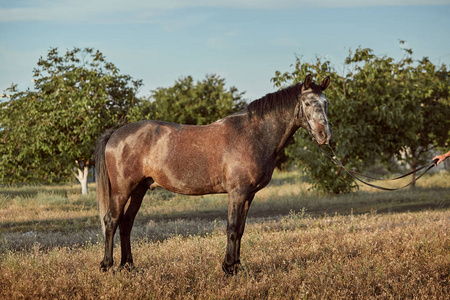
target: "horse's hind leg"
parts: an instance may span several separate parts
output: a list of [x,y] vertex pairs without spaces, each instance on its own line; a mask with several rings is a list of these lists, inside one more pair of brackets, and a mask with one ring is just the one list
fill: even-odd
[[130,203],[125,213],[120,221],[119,226],[120,230],[121,250],[121,267],[133,267],[133,260],[131,252],[130,234],[131,232],[135,217],[141,205],[144,196],[149,186],[149,179],[148,179],[141,182],[134,190],[131,195],[130,199]]
[[111,199],[109,208],[104,218],[105,228],[105,255],[103,260],[101,263],[101,270],[105,271],[112,267],[113,263],[113,258],[114,236],[120,221],[123,215],[124,207],[128,199],[127,195],[123,195],[119,193],[115,193],[112,189],[111,191]]

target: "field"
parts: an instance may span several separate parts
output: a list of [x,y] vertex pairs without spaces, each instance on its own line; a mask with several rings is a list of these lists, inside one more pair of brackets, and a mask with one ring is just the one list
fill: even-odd
[[177,195],[161,190],[147,193],[132,232],[132,248],[137,269],[130,272],[119,270],[120,248],[116,246],[114,254],[116,264],[111,271],[103,273],[98,270],[103,254],[103,246],[95,200],[95,185],[90,186],[91,193],[87,196],[79,195],[77,186],[46,187],[42,186],[4,187],[0,189],[0,299],[122,299],[126,298],[147,299],[361,299],[381,298],[410,299],[448,299],[450,294],[450,174],[442,173],[423,177],[415,189],[396,192],[379,192],[366,188],[352,194],[338,196],[320,195],[310,190],[297,173],[277,173],[268,187],[258,193],[251,207],[242,244],[240,274],[234,277],[225,277],[221,269],[226,243],[225,226],[227,195],[212,195],[197,197]]

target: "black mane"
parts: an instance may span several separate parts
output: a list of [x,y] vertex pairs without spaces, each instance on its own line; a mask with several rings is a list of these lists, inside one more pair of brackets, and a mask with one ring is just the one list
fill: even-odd
[[247,110],[250,116],[262,117],[268,113],[275,111],[276,112],[280,112],[284,109],[289,107],[293,107],[294,103],[298,101],[298,97],[301,91],[302,83],[298,83],[273,93],[270,93],[263,97],[257,100],[252,101],[247,107]]

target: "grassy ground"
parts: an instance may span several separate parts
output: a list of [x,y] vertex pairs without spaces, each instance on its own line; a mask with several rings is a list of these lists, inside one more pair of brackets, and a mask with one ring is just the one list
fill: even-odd
[[[201,197],[190,197],[177,195],[160,190],[147,194],[136,221],[132,244],[137,270],[133,272],[119,271],[115,266],[111,272],[101,273],[98,269],[103,250],[94,193],[84,196],[78,194],[75,187],[28,187],[0,189],[0,299],[21,298],[122,298],[133,297],[154,299],[175,298],[228,299],[243,298],[293,299],[336,298],[398,298],[447,299],[450,293],[450,175],[439,174],[421,179],[416,189],[397,192],[377,192],[363,188],[357,193],[339,196],[322,196],[308,190],[309,186],[301,181],[297,173],[280,173],[275,176],[270,186],[258,193],[250,211],[242,246],[242,268],[238,277],[225,278],[220,267],[225,251],[226,195],[212,195]],[[115,251],[115,262],[120,261],[118,246]]]

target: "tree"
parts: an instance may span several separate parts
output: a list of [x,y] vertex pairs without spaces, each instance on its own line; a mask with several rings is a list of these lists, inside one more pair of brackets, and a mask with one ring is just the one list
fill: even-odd
[[[403,160],[413,170],[419,166],[429,162],[432,156],[431,150],[444,147],[448,148],[449,144],[450,117],[450,74],[445,65],[438,67],[431,63],[427,57],[415,63],[410,57],[412,50],[406,49],[408,56],[404,61],[404,66],[398,77],[404,101],[408,102],[408,109],[414,112],[415,119],[407,125],[409,129],[405,134],[401,136],[402,142],[402,151],[395,153],[396,157]],[[413,173],[413,179],[416,177]]]
[[246,106],[246,102],[242,98],[244,93],[240,93],[237,88],[233,86],[228,89],[225,88],[225,80],[216,75],[207,75],[204,80],[195,82],[191,76],[178,79],[172,87],[164,88],[158,88],[152,92],[151,96],[147,101],[143,101],[133,109],[130,115],[131,120],[135,121],[147,119],[159,120],[176,123],[196,125],[202,125],[211,123],[225,116],[233,113],[242,109]]
[[82,193],[87,193],[87,181],[88,171],[93,165],[93,150],[96,139],[105,129],[118,127],[127,123],[129,110],[139,102],[135,95],[142,84],[140,80],[135,81],[128,75],[120,75],[118,69],[111,63],[106,61],[102,53],[91,48],[81,49],[75,48],[60,56],[57,48],[51,48],[46,58],[40,58],[34,71],[35,91],[19,92],[14,85],[5,92],[11,97],[9,101],[1,104],[0,121],[2,130],[0,136],[3,146],[1,152],[3,159],[0,163],[0,177],[2,182],[9,183],[28,181],[57,182],[66,180],[71,173],[77,178],[82,187]]
[[[330,74],[332,84],[327,90],[327,96],[330,100],[329,118],[333,126],[333,141],[340,159],[348,167],[361,169],[377,160],[388,164],[395,157],[409,164],[413,168],[424,162],[430,149],[437,145],[441,145],[448,139],[449,123],[447,119],[450,112],[448,92],[449,78],[445,65],[438,69],[426,59],[416,62],[409,56],[413,53],[410,49],[405,49],[406,56],[398,61],[386,56],[379,57],[373,54],[372,49],[358,48],[354,53],[350,52],[344,64],[344,74],[340,75],[332,68],[329,61],[322,62],[318,57],[315,64],[302,63],[298,57],[293,71],[282,73],[277,71],[273,79],[274,85],[280,87],[291,81],[297,82],[308,73],[313,73],[321,77]],[[350,191],[357,187],[353,179],[319,153],[314,145],[302,130],[295,137],[296,143],[286,149],[287,154],[305,170],[314,186],[326,192],[339,193]]]

